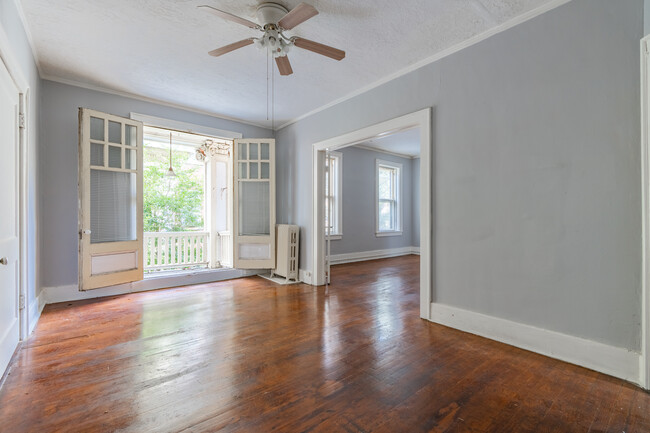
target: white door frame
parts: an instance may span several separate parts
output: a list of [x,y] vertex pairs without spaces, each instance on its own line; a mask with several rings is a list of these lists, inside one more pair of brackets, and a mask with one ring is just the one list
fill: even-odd
[[641,353],[639,371],[639,382],[645,389],[650,389],[650,262],[650,140],[650,35],[641,40],[641,138],[642,205],[642,305]]
[[27,241],[28,223],[27,203],[28,191],[28,145],[32,139],[29,135],[30,127],[30,118],[29,114],[30,102],[30,87],[17,58],[14,53],[10,41],[2,28],[0,28],[0,59],[5,65],[19,92],[19,113],[22,120],[22,125],[19,131],[19,150],[18,161],[19,183],[18,187],[19,201],[19,240],[20,250],[19,295],[18,302],[23,304],[19,306],[20,340],[26,339],[33,324],[29,322],[30,315],[29,310],[30,306],[27,297],[28,267],[27,261],[29,249]]
[[321,285],[325,284],[325,246],[324,207],[322,197],[324,177],[324,155],[326,150],[335,150],[339,149],[392,133],[415,128],[419,128],[420,134],[420,239],[420,317],[429,320],[430,316],[430,307],[433,297],[433,264],[432,259],[433,255],[432,230],[433,216],[432,197],[432,181],[431,107],[373,125],[345,134],[312,144],[312,153],[313,174],[312,185],[313,189],[312,216],[312,268],[313,272],[312,285]]

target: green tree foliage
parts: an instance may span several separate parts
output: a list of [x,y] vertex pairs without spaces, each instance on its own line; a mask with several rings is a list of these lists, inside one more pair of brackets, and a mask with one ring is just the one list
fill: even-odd
[[174,171],[177,176],[171,179],[165,176],[169,166],[168,154],[165,150],[144,146],[143,198],[144,232],[167,232],[197,230],[203,230],[203,207],[204,191],[203,174],[193,166],[185,163],[194,155],[185,152],[176,152],[172,158]]

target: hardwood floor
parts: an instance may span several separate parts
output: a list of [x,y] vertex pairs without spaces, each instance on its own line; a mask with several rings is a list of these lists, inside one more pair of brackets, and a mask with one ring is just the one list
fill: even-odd
[[650,395],[630,384],[586,369],[424,321],[418,318],[418,256],[403,257],[335,266],[330,289],[301,285],[280,286],[259,277],[46,306],[36,330],[18,354],[0,394],[0,432],[157,432],[268,431],[371,432],[465,431],[470,432],[650,432]]

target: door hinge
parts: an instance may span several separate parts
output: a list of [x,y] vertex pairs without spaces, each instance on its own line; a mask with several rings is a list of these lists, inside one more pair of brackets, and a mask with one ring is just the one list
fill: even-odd
[[25,297],[24,295],[20,295],[19,298],[19,309],[21,310],[25,309]]
[[19,117],[18,118],[19,122],[18,122],[20,130],[25,128],[25,117],[24,113],[19,113]]

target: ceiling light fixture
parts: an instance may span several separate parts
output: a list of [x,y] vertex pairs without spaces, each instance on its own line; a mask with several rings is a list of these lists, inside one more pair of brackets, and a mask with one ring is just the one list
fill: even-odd
[[169,166],[168,170],[165,175],[167,177],[173,178],[177,176],[173,169],[172,164],[172,134],[170,131],[170,137],[169,158]]
[[271,63],[271,83],[269,83],[269,63],[274,59],[280,74],[284,76],[293,74],[292,67],[287,55],[293,46],[319,54],[340,61],[346,56],[344,51],[326,45],[297,36],[287,36],[282,32],[291,30],[300,24],[317,15],[318,11],[311,5],[303,2],[299,4],[290,11],[280,4],[272,2],[262,2],[256,9],[259,24],[207,5],[197,6],[223,19],[243,25],[251,29],[263,32],[260,38],[251,37],[208,52],[212,56],[217,57],[241,48],[254,44],[261,50],[267,48],[267,120],[269,120],[269,105],[271,105],[271,128],[274,129],[273,94],[269,97],[269,92],[274,93],[274,69]]

